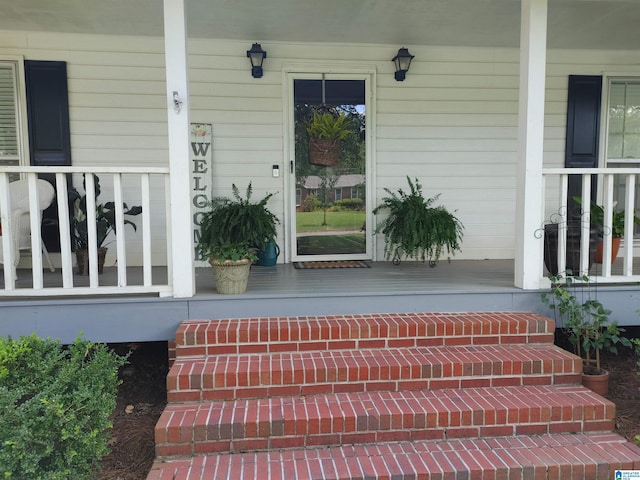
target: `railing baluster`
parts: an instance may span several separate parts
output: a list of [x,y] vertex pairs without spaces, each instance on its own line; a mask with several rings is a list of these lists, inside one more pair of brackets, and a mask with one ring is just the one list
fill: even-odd
[[590,263],[590,231],[591,187],[591,174],[582,174],[582,212],[580,225],[581,229],[580,244],[580,259],[579,276],[588,275]]
[[612,249],[613,227],[613,196],[614,176],[609,174],[604,175],[603,188],[604,212],[602,238],[603,243],[602,252],[602,277],[610,277],[612,268]]
[[623,257],[623,275],[628,276],[633,276],[633,249],[635,206],[634,202],[635,198],[636,182],[636,175],[630,173],[626,178],[625,187],[626,196],[625,201],[625,224]]
[[32,268],[32,286],[35,290],[43,288],[43,267],[42,256],[41,223],[41,216],[38,187],[37,186],[37,174],[30,172],[27,176],[29,190],[30,232]]
[[14,227],[11,216],[11,201],[9,191],[9,185],[8,176],[4,173],[0,173],[0,221],[2,226],[3,232],[1,237],[2,241],[1,247],[3,252],[5,290],[13,291],[15,289],[16,271],[14,264],[14,244],[12,240],[12,232]]
[[93,173],[87,173],[85,176],[86,209],[87,239],[87,243],[89,267],[89,284],[91,288],[95,288],[99,286],[98,268],[98,249],[97,224],[95,188],[95,179]]
[[151,212],[150,189],[150,178],[148,174],[141,175],[141,179],[142,223],[143,257],[143,283],[146,287],[152,285],[152,269],[151,246]]
[[118,277],[118,286],[123,287],[127,286],[127,275],[126,271],[127,263],[126,258],[125,235],[123,205],[122,182],[122,178],[120,174],[113,174],[113,181],[114,202],[115,216],[116,242],[116,261]]
[[55,174],[56,182],[56,189],[58,213],[58,222],[61,251],[62,276],[63,288],[68,289],[73,289],[73,265],[71,253],[70,227],[69,218],[67,179],[65,173],[58,172]]
[[560,175],[560,207],[559,212],[560,218],[558,224],[558,257],[557,261],[558,265],[558,272],[561,273],[565,272],[566,268],[567,236],[567,226],[568,216],[567,207],[568,185],[569,175]]

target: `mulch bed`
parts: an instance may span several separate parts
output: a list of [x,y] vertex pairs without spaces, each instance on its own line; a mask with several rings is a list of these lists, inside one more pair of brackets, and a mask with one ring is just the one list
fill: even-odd
[[624,349],[617,357],[609,355],[604,357],[603,365],[610,373],[609,393],[605,397],[616,404],[616,432],[631,441],[640,433],[640,374],[640,370],[637,366],[635,356]]
[[[168,371],[167,346],[165,342],[113,345],[112,347],[121,354],[131,351],[128,365],[121,370],[122,385],[119,390],[116,410],[112,416],[113,428],[111,439],[111,454],[103,458],[103,470],[97,480],[145,480],[155,458],[154,427],[166,404],[166,375]],[[632,352],[624,350],[617,356],[605,355],[603,364],[610,372],[611,376],[609,393],[606,397],[615,403],[617,411],[616,424],[616,432],[631,441],[640,433],[640,378]]]
[[117,405],[112,417],[113,427],[110,444],[111,453],[103,458],[102,465],[103,469],[97,480],[145,480],[155,458],[154,427],[166,404],[167,393],[166,388],[166,376],[168,372],[168,354],[166,341],[149,343],[111,345],[118,354],[125,354],[131,352],[128,365],[121,369],[120,376],[122,383],[118,392]]

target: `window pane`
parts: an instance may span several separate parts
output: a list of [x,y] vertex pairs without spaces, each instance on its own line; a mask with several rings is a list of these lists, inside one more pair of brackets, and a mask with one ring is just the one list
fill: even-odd
[[[609,96],[607,144],[607,159],[611,165],[629,166],[629,163],[615,163],[620,159],[640,159],[640,79],[636,81],[613,81],[610,85]],[[622,209],[625,204],[625,175],[615,176],[614,191],[614,197],[618,210]],[[640,209],[640,195],[636,194],[634,201],[636,209]],[[640,192],[640,178],[636,178],[636,192]],[[635,235],[640,234],[640,226],[635,225]]]

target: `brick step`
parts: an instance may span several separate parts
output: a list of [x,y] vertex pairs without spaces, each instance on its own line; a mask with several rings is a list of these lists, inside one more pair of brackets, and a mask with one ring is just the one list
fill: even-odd
[[300,449],[202,456],[155,462],[146,480],[194,480],[217,479],[270,480],[393,479],[407,479],[440,480],[459,478],[470,479],[538,479],[607,480],[613,478],[615,470],[640,470],[640,449],[616,434],[563,434],[449,441],[398,442],[366,445]]
[[270,354],[241,354],[177,359],[167,376],[168,402],[288,396],[350,392],[413,390],[478,387],[563,384],[580,382],[582,365],[579,358],[551,344],[495,345],[436,348],[432,347],[377,350],[364,350],[297,352]]
[[204,321],[186,321],[181,324],[176,335],[176,357],[245,353],[270,353],[315,350],[332,350],[465,345],[553,343],[554,324],[551,319],[532,313],[490,312],[486,313],[446,313],[379,314],[318,317],[298,317],[231,319],[220,319]]
[[615,413],[615,404],[578,385],[482,388],[457,390],[358,393],[208,402],[168,405],[156,427],[156,454],[163,457],[189,454],[309,447],[395,441],[408,441],[563,433],[580,433],[612,430]]

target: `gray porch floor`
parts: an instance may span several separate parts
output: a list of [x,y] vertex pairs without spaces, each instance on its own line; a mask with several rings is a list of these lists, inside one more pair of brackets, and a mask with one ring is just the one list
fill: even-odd
[[[415,312],[506,311],[532,311],[550,315],[549,311],[541,304],[539,291],[525,291],[514,287],[514,260],[456,260],[451,262],[442,261],[434,269],[423,263],[404,262],[397,266],[387,262],[373,262],[369,268],[313,269],[296,270],[292,264],[269,267],[252,266],[247,292],[239,295],[221,295],[216,293],[211,268],[196,268],[197,295],[189,299],[161,298],[150,295],[0,299],[0,335],[18,336],[33,332],[71,342],[81,331],[88,339],[109,342],[172,340],[178,324],[185,319],[231,318],[263,316],[346,315],[372,313]],[[632,325],[640,323],[640,317],[634,312],[640,305],[640,287],[636,285],[616,286],[599,286],[599,299],[616,314],[621,324]],[[115,285],[116,268],[106,268],[99,280],[102,285]],[[131,267],[128,271],[130,284],[140,283],[141,268]],[[55,286],[59,282],[60,274],[46,271],[44,285]],[[157,267],[153,271],[154,282],[166,281],[166,268]],[[20,282],[30,283],[26,270],[18,270]],[[84,282],[88,279],[75,275],[74,281]]]
[[[247,295],[266,295],[287,293],[293,295],[339,295],[350,296],[365,293],[377,293],[385,295],[434,292],[460,292],[514,290],[513,260],[490,260],[482,261],[459,260],[448,262],[440,262],[434,269],[422,262],[403,262],[396,266],[389,262],[370,262],[371,268],[296,269],[292,264],[278,265],[274,267],[252,266]],[[212,274],[209,269],[196,269],[197,296],[216,294]]]

